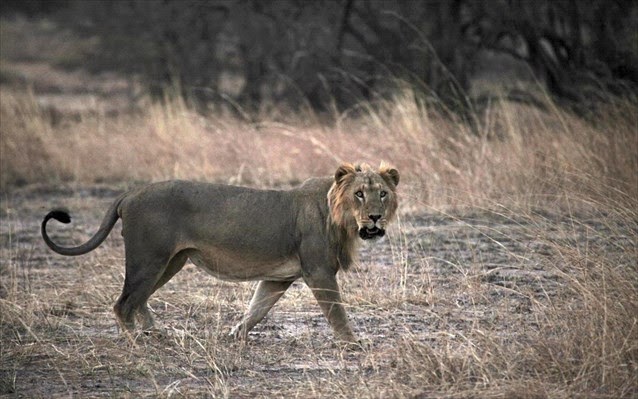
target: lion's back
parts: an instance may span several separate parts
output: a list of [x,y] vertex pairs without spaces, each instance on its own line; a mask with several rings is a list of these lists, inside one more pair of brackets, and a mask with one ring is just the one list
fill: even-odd
[[229,185],[183,181],[170,181],[150,184],[132,191],[122,203],[121,214],[125,232],[128,226],[139,222],[143,219],[150,234],[159,234],[163,231],[172,231],[174,236],[189,240],[214,242],[221,247],[232,251],[251,248],[257,252],[290,252],[297,245],[302,234],[323,229],[327,210],[326,195],[329,188],[329,182],[324,179],[311,179],[300,186],[290,190],[265,190]]

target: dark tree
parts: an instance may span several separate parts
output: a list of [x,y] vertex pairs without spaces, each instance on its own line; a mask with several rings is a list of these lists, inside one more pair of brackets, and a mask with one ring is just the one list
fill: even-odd
[[636,25],[638,7],[635,1],[607,0],[439,0],[390,2],[382,0],[210,0],[141,0],[95,1],[69,0],[67,19],[84,32],[99,37],[99,49],[91,58],[94,65],[118,70],[141,77],[152,93],[159,94],[168,87],[178,87],[189,97],[203,103],[219,100],[223,76],[234,76],[238,82],[234,100],[247,109],[258,109],[266,100],[295,106],[302,104],[318,109],[334,106],[342,108],[389,93],[398,80],[410,83],[428,95],[455,109],[465,109],[472,104],[468,94],[479,56],[486,53],[503,54],[528,65],[550,94],[560,99],[579,102],[602,90],[620,93],[638,85],[638,58]]

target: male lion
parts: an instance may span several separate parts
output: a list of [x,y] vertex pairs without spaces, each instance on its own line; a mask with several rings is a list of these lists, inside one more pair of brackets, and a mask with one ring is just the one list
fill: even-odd
[[108,210],[97,233],[85,243],[76,247],[63,247],[51,241],[46,230],[46,224],[52,218],[64,223],[70,223],[69,213],[55,209],[46,215],[41,226],[42,235],[47,245],[57,253],[70,256],[86,254],[100,245],[112,229],[118,218],[122,218],[122,234],[125,246],[126,271],[123,291],[114,307],[119,324],[127,330],[133,330],[136,312],[140,317],[146,330],[152,327],[153,319],[147,307],[149,297],[172,278],[188,260],[220,279],[235,281],[260,280],[243,320],[231,330],[231,335],[243,338],[260,321],[294,281],[301,276],[311,289],[338,340],[351,343],[357,342],[344,310],[336,277],[338,270],[348,268],[353,258],[357,237],[366,240],[382,237],[397,208],[396,188],[399,181],[399,172],[382,163],[377,173],[366,165],[342,164],[332,178],[314,178],[291,190],[277,191],[183,181],[171,181],[152,184],[132,190],[119,196]]

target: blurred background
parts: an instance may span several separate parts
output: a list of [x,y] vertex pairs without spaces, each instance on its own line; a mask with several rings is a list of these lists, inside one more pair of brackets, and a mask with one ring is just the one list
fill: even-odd
[[285,0],[272,1],[244,0],[123,0],[119,1],[47,0],[4,0],[0,9],[2,20],[2,83],[29,80],[20,72],[19,63],[47,58],[55,67],[71,70],[80,68],[94,74],[111,71],[139,85],[138,89],[161,97],[167,88],[176,89],[200,106],[225,105],[251,112],[268,105],[307,106],[320,111],[335,107],[340,110],[389,94],[400,80],[462,112],[491,92],[490,81],[506,87],[506,94],[521,101],[536,101],[519,81],[537,81],[551,96],[574,102],[591,102],[599,91],[621,92],[634,89],[638,81],[638,5],[635,1],[580,0],[445,0],[441,1]]

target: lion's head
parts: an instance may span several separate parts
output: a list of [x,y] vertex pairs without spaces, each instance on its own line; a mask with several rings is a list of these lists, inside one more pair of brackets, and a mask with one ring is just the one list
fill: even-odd
[[384,237],[387,224],[394,216],[398,205],[396,190],[399,180],[399,172],[382,162],[379,170],[375,171],[366,164],[357,165],[345,164],[341,165],[335,173],[333,184],[328,194],[328,200],[331,219],[337,225],[345,229],[352,234],[358,233],[359,237],[365,240]]

